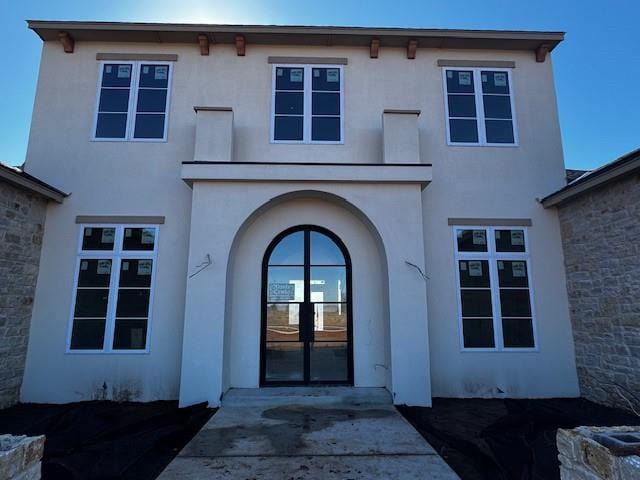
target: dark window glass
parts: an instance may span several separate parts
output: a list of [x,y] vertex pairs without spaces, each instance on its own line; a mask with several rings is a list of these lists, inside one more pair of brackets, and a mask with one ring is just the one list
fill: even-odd
[[293,114],[297,114],[302,115],[304,112],[304,98],[302,92],[276,92],[275,97],[275,113],[288,115]]
[[492,317],[491,290],[464,290],[461,290],[462,310],[462,317]]
[[304,69],[295,67],[276,67],[276,90],[304,90]]
[[314,313],[314,337],[316,341],[347,341],[347,306],[344,304],[320,303],[313,303]]
[[318,302],[347,302],[346,279],[346,267],[336,267],[310,267],[311,283],[310,287],[311,295],[311,301]]
[[457,119],[449,119],[450,133],[450,138],[451,142],[462,143],[477,143],[478,139],[477,120]]
[[464,348],[494,348],[495,346],[493,327],[493,319],[482,319],[470,318],[468,319],[463,319],[463,330]]
[[117,89],[103,88],[100,95],[99,108],[99,112],[127,112],[128,110],[129,95],[130,91],[129,89]]
[[486,134],[487,143],[498,143],[511,144],[515,142],[512,120],[485,120]]
[[449,117],[476,117],[475,97],[472,95],[448,95],[448,99]]
[[499,252],[522,252],[526,251],[524,230],[496,230],[495,233],[496,250]]
[[310,357],[310,381],[348,381],[348,343],[324,342],[316,342],[311,344]]
[[165,112],[167,96],[167,90],[144,89],[140,89],[138,93],[137,106],[137,112],[158,112],[162,113]]
[[78,287],[109,287],[110,282],[112,261],[109,259],[81,259],[80,264],[78,280]]
[[304,262],[304,233],[300,231],[288,235],[281,239],[277,245],[273,250],[269,259],[269,265],[302,265]]
[[280,381],[284,382],[301,381],[304,379],[304,344],[297,342],[267,342],[265,348],[265,379],[268,381]]
[[447,93],[474,93],[473,71],[463,71],[447,70],[446,73]]
[[334,241],[324,234],[313,231],[310,234],[310,263],[313,265],[345,265],[345,259],[341,251]]
[[84,349],[91,350],[97,350],[103,348],[105,329],[105,319],[74,319],[70,348],[80,350]]
[[340,68],[312,68],[312,90],[317,91],[340,91]]
[[282,140],[299,141],[303,140],[303,117],[294,117],[276,116],[274,124],[274,140]]
[[340,93],[318,93],[314,92],[312,95],[312,115],[340,115]]
[[164,130],[165,114],[137,114],[135,124],[134,137],[143,139],[146,138],[153,139],[164,138]]
[[482,89],[483,93],[509,94],[508,72],[502,72],[482,71],[481,73]]
[[131,83],[132,71],[132,64],[106,64],[103,66],[102,87],[129,87]]
[[486,230],[457,230],[457,239],[458,251],[463,252],[487,252],[487,237]]
[[148,316],[150,289],[119,289],[116,313],[116,317],[136,317],[143,318]]
[[340,117],[312,117],[312,141],[340,141]]
[[95,138],[125,138],[126,135],[127,113],[120,114],[108,113],[98,113]]
[[528,287],[527,265],[525,261],[519,261],[497,260],[497,266],[499,278],[499,285],[502,287]]
[[167,89],[168,85],[169,73],[170,66],[166,65],[141,65],[140,70],[140,78],[139,85],[140,87],[163,88]]
[[268,267],[267,302],[302,302],[304,299],[304,271],[303,267]]
[[116,318],[115,324],[113,348],[116,349],[145,349],[146,345],[147,325],[147,319],[124,319]]
[[463,287],[490,287],[489,272],[489,266],[488,261],[484,260],[459,260],[460,286]]
[[515,290],[507,289],[501,289],[500,292],[501,312],[503,317],[531,317],[531,311],[529,293],[528,289],[519,289]]
[[505,347],[533,348],[535,346],[531,319],[515,318],[503,318],[502,323],[504,342]]
[[84,318],[99,317],[106,317],[108,299],[109,293],[109,289],[78,289],[76,295],[76,301],[74,313],[74,317]]
[[266,341],[288,341],[297,342],[300,340],[299,335],[299,313],[300,305],[297,303],[272,303],[267,305],[266,328]]
[[484,110],[485,118],[500,119],[512,119],[510,96],[483,95]]
[[150,287],[152,274],[153,263],[153,259],[128,259],[126,258],[121,260],[120,276],[119,283],[121,287]]
[[148,251],[154,249],[155,239],[155,228],[124,228],[123,243],[123,250],[137,250]]

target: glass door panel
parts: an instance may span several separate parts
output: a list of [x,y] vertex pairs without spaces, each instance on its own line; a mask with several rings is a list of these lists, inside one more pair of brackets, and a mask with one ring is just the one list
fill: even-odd
[[304,381],[304,346],[303,342],[267,342],[265,350],[265,362],[266,366],[265,373],[265,380],[269,382],[297,382]]
[[348,345],[346,342],[312,342],[310,349],[310,380],[320,382],[348,382],[349,378]]

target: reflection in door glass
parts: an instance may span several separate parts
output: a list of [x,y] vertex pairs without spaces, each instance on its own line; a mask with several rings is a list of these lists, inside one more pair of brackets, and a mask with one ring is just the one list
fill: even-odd
[[272,251],[269,261],[269,265],[304,265],[304,232],[298,231],[284,237]]
[[346,267],[310,267],[312,302],[347,302],[346,275]]
[[267,302],[302,302],[304,299],[304,271],[303,267],[268,267]]
[[310,263],[313,265],[345,265],[345,260],[343,255],[336,243],[327,236],[321,233],[312,231],[310,234]]
[[268,342],[265,349],[266,363],[265,377],[267,381],[276,381],[283,382],[302,381],[304,378],[304,355],[303,344],[299,342],[290,342],[280,343]]

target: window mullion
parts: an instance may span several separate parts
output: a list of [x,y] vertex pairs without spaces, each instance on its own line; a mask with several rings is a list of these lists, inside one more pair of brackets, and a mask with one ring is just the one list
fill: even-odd
[[129,105],[127,127],[127,134],[126,136],[127,140],[132,140],[134,137],[136,110],[138,95],[139,73],[139,62],[132,62],[132,68],[131,91],[129,97]]
[[484,111],[483,95],[482,91],[481,70],[479,69],[474,69],[474,81],[476,96],[476,111],[478,127],[479,141],[480,144],[483,145],[487,143],[486,138],[486,131]]
[[107,316],[105,324],[105,328],[104,351],[109,352],[113,350],[113,345],[115,322],[115,318],[118,296],[118,290],[120,271],[122,243],[123,239],[123,226],[117,226],[114,241],[114,248],[112,258],[112,267],[109,291],[107,311]]

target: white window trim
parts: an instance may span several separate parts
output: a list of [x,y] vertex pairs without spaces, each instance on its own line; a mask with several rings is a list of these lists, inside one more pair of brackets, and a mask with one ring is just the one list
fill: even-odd
[[[274,64],[272,67],[272,78],[270,120],[270,143],[275,144],[300,144],[339,145],[344,144],[344,70],[342,65],[324,64]],[[312,108],[312,68],[332,68],[339,69],[340,73],[340,141],[315,141],[311,140]],[[300,68],[304,69],[304,85],[303,94],[304,98],[303,107],[303,140],[275,140],[275,106],[276,84],[276,72],[277,68]]]
[[[167,137],[169,121],[169,112],[171,104],[171,97],[174,62],[162,61],[100,61],[99,66],[94,115],[91,136],[91,140],[97,142],[136,142],[159,143],[167,142]],[[96,131],[103,73],[105,64],[128,64],[132,66],[132,75],[127,115],[127,122],[125,136],[124,138],[112,138],[96,137]],[[136,110],[139,88],[139,75],[140,67],[145,65],[154,65],[169,66],[169,71],[167,89],[167,96],[165,110],[165,118],[164,129],[162,138],[135,138],[134,135]]]
[[[456,285],[456,292],[458,316],[460,352],[515,352],[524,353],[539,352],[539,342],[537,324],[537,317],[535,305],[535,296],[531,264],[529,239],[527,226],[497,226],[493,227],[485,226],[478,226],[460,225],[451,227],[454,245],[454,274]],[[464,347],[464,341],[461,290],[459,271],[458,265],[460,260],[487,260],[489,265],[494,337],[494,347]],[[525,261],[527,270],[527,277],[530,300],[531,316],[534,347],[504,347],[504,341],[502,327],[502,315],[500,301],[500,291],[497,268],[498,260],[505,260]],[[488,252],[458,252],[457,230],[486,230]],[[524,230],[525,252],[496,252],[495,241],[495,230]]]
[[[469,146],[506,147],[508,148],[519,147],[519,140],[516,109],[514,100],[515,94],[513,87],[512,74],[512,68],[503,68],[485,67],[481,68],[469,67],[442,67],[443,88],[444,92],[445,122],[447,146]],[[508,81],[510,102],[512,115],[512,122],[514,134],[514,143],[491,143],[486,141],[486,131],[481,76],[481,71],[487,71],[506,72]],[[455,142],[451,141],[449,117],[447,81],[446,74],[447,71],[473,71],[476,117],[478,132],[478,142]]]
[[[73,290],[70,309],[65,349],[65,354],[130,354],[137,355],[150,353],[150,343],[151,337],[154,297],[156,288],[155,283],[157,268],[157,257],[160,225],[152,224],[81,224],[79,227],[76,260],[74,272]],[[113,342],[115,327],[115,318],[120,272],[120,266],[123,259],[151,259],[153,263],[150,290],[145,349],[113,349]],[[102,349],[71,349],[71,343],[81,260],[86,259],[102,259],[112,259],[104,339]],[[109,251],[101,250],[82,250],[83,237],[85,228],[115,228],[114,249]],[[123,250],[124,228],[155,228],[154,250]]]

